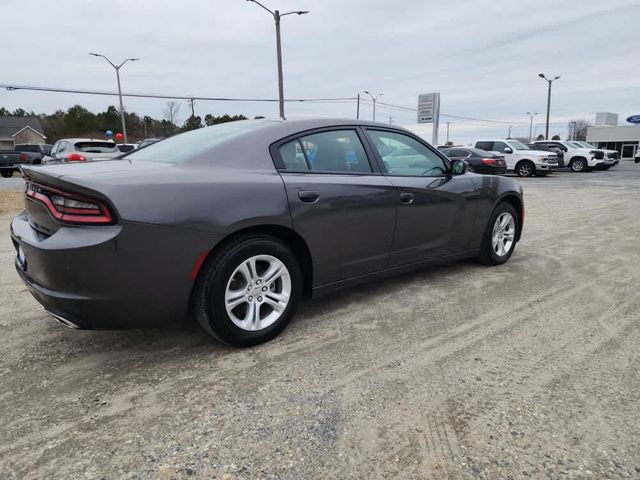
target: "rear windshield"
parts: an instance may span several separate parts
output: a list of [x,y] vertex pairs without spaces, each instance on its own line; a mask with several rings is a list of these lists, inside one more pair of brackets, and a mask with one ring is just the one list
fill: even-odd
[[110,142],[90,141],[84,141],[82,142],[76,142],[74,145],[76,151],[80,151],[88,153],[111,153],[117,150],[115,144]]
[[121,152],[128,152],[134,149],[134,146],[132,145],[128,145],[120,144],[122,145],[117,145],[118,150]]
[[259,128],[262,122],[242,120],[193,130],[177,135],[137,150],[126,155],[126,159],[162,162],[167,163],[182,163],[201,154],[214,147],[224,142]]

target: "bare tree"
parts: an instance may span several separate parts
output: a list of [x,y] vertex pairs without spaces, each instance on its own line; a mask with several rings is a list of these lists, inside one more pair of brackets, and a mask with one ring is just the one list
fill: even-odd
[[591,122],[581,119],[576,120],[572,120],[568,122],[568,139],[578,140],[579,141],[586,141],[588,127],[591,126]]
[[168,101],[165,108],[164,113],[164,118],[168,121],[173,125],[177,124],[176,123],[176,119],[180,109],[180,104],[174,101]]

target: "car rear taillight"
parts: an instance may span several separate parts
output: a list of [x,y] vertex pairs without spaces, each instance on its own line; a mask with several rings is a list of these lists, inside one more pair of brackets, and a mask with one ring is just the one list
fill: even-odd
[[492,166],[496,165],[497,161],[495,158],[484,158],[480,160],[482,161],[482,163],[486,165],[492,165]]
[[28,155],[25,153],[20,153],[20,155],[19,157],[21,162],[26,162],[28,158]]
[[39,202],[45,205],[51,215],[57,220],[64,223],[77,224],[87,224],[96,225],[113,223],[114,218],[108,207],[100,200],[84,196],[36,183],[28,182],[25,187],[25,195],[28,199]]
[[85,156],[75,153],[73,153],[68,155],[67,160],[71,162],[86,161],[87,161],[87,158]]

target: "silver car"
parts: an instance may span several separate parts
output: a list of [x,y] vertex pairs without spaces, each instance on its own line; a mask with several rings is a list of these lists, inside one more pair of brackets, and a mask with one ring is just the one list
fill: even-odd
[[49,156],[43,157],[43,164],[78,162],[109,160],[122,154],[113,141],[82,138],[60,139],[54,145]]

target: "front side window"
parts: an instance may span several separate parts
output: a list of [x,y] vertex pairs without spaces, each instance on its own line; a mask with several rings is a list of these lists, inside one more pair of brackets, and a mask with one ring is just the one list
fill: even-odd
[[505,149],[510,148],[512,148],[504,142],[494,142],[494,146],[493,151],[496,151],[502,153],[506,153],[505,150]]
[[279,152],[286,170],[295,171],[308,171],[356,173],[368,173],[372,171],[365,151],[356,132],[352,130],[341,130],[337,131],[329,131],[305,136],[280,146]]
[[478,141],[476,144],[476,148],[487,151],[492,151],[494,150],[493,146],[493,142],[483,141]]
[[445,164],[441,157],[417,140],[407,135],[401,133],[373,130],[368,130],[368,134],[383,161],[386,173],[399,176],[439,176],[445,173],[447,169]]
[[529,148],[524,144],[517,140],[509,140],[509,143],[511,147],[515,150],[529,150]]

